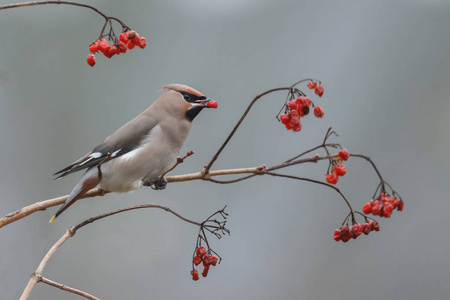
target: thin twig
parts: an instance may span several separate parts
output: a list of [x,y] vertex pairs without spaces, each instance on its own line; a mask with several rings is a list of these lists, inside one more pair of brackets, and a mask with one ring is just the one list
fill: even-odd
[[86,298],[88,299],[95,300],[100,300],[100,298],[98,298],[83,291],[76,289],[70,287],[56,282],[48,279],[41,276],[40,275],[38,281],[60,289]]
[[281,88],[277,88],[271,89],[263,93],[256,96],[251,102],[229,135],[225,141],[219,149],[205,168],[205,172],[208,172],[221,153],[233,136],[247,115],[255,102],[260,98],[268,94],[277,91],[288,90],[292,87],[283,87]]

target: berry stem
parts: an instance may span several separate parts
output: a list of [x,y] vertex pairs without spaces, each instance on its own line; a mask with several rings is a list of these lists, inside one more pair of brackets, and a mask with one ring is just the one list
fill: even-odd
[[384,181],[380,173],[377,168],[373,162],[369,157],[359,154],[350,154],[350,156],[362,158],[370,162],[370,163],[374,169],[380,179],[381,182],[384,183]]
[[339,193],[344,200],[348,206],[350,210],[350,214],[351,214],[353,219],[354,219],[354,215],[352,207],[346,198],[338,188],[329,184],[325,183],[324,182],[308,178],[304,178],[295,176],[282,174],[271,172],[266,172],[264,173],[273,176],[287,178],[299,180],[306,181],[326,186],[333,189],[338,193]]
[[234,135],[237,130],[249,112],[255,102],[262,97],[268,94],[273,92],[286,90],[290,90],[290,87],[280,87],[282,88],[277,88],[271,89],[260,94],[255,97],[251,102],[229,135],[225,141],[219,149],[205,168],[203,172],[208,172],[223,150]]

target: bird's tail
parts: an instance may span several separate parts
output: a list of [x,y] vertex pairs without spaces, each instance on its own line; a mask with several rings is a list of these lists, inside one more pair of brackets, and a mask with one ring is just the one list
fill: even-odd
[[[63,212],[67,209],[74,203],[85,195],[87,191],[95,187],[99,184],[100,180],[99,176],[95,173],[93,175],[88,172],[86,174],[75,187],[65,202],[59,209],[49,222],[51,223]],[[90,175],[92,176],[85,176]]]

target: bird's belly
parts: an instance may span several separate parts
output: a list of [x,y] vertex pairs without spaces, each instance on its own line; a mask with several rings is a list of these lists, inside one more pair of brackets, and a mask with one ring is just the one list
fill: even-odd
[[[102,166],[103,175],[99,187],[104,190],[108,191],[121,193],[136,190],[142,187],[142,180],[147,180],[159,176],[171,167],[176,161],[176,157],[179,153],[156,153],[145,148],[141,148],[132,151],[108,162]],[[145,151],[145,157],[143,158],[140,151]]]

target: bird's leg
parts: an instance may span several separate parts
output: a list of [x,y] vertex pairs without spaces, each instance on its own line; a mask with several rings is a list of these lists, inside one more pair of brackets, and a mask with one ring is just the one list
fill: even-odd
[[162,190],[166,188],[168,182],[167,181],[165,178],[161,178],[160,176],[153,178],[142,182],[144,186],[150,186],[152,189],[157,190]]

